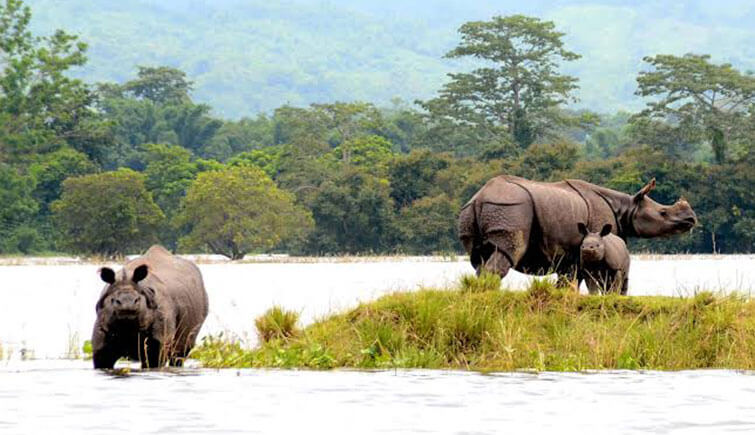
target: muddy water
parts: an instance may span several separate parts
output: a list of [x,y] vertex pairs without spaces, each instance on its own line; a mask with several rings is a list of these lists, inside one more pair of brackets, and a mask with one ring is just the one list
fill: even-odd
[[370,372],[344,371],[317,372],[305,371],[227,370],[184,369],[178,372],[133,372],[122,376],[95,371],[82,361],[36,361],[0,366],[0,434],[54,434],[249,433],[272,434],[322,433],[335,434],[499,434],[503,433],[718,434],[755,432],[755,374],[726,371],[655,372],[604,372],[589,374],[487,374],[419,370]]

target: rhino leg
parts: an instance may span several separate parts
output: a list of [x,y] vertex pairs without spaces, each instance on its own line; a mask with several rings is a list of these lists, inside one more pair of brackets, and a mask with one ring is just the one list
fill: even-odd
[[98,317],[92,336],[92,357],[95,370],[96,369],[112,369],[119,358],[120,354],[114,346],[107,343],[107,334],[100,325],[101,320]]
[[477,270],[481,268],[505,277],[509,270],[517,265],[525,255],[530,238],[530,233],[532,222],[532,214],[531,207],[527,203],[510,205],[484,204],[481,213],[482,229],[484,234],[481,246],[477,252],[479,257]]
[[95,369],[112,369],[119,358],[118,353],[107,347],[103,347],[93,352],[92,358]]
[[590,295],[600,294],[600,285],[598,280],[596,276],[589,272],[586,272],[585,279],[588,291]]
[[153,368],[159,368],[163,366],[167,358],[164,354],[165,350],[159,341],[151,337],[146,337],[141,342],[139,358],[142,368],[146,369]]

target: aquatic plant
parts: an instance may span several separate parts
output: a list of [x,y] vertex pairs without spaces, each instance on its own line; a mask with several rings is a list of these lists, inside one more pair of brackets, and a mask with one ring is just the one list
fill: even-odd
[[88,360],[92,358],[92,351],[93,353],[91,340],[85,340],[83,344],[81,349],[83,358]]
[[690,298],[654,296],[580,295],[569,289],[556,288],[552,281],[536,280],[527,291],[471,291],[470,281],[462,282],[455,291],[426,289],[415,292],[398,292],[321,320],[284,340],[276,339],[265,341],[253,349],[221,340],[204,342],[193,355],[205,365],[214,367],[397,368],[447,368],[485,370],[519,370],[578,371],[596,369],[632,369],[676,370],[710,368],[755,369],[755,301],[743,296],[700,293]]

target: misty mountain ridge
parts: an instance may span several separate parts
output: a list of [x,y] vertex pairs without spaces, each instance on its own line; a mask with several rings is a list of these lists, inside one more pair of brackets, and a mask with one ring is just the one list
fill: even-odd
[[285,104],[304,106],[311,103],[361,100],[387,107],[395,97],[408,102],[432,97],[447,79],[447,73],[470,67],[470,63],[442,59],[443,55],[459,42],[458,27],[468,20],[489,20],[493,15],[527,14],[556,22],[557,29],[565,33],[566,48],[581,54],[583,58],[562,67],[562,71],[580,78],[579,102],[570,107],[605,112],[642,108],[643,101],[634,95],[637,73],[645,67],[641,57],[664,53],[680,55],[690,52],[711,54],[714,62],[729,62],[743,71],[755,69],[755,26],[755,3],[744,1],[705,2],[597,1],[534,1],[523,4],[513,1],[460,1],[444,0],[429,2],[389,0],[377,3],[364,0],[293,0],[277,2],[229,0],[142,0],[126,2],[67,0],[29,0],[33,15],[32,26],[36,33],[47,34],[59,28],[78,35],[89,44],[89,63],[75,74],[88,81],[124,81],[134,77],[137,65],[167,65],[183,69],[195,84],[194,99],[212,105],[217,115],[232,119],[269,111]]

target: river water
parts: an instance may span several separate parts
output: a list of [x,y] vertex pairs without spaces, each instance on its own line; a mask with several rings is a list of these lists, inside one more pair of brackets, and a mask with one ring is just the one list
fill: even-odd
[[575,433],[640,434],[742,434],[755,432],[755,374],[728,371],[557,373],[522,373],[488,374],[420,370],[367,372],[349,371],[206,370],[186,369],[175,372],[133,372],[122,376],[92,370],[86,363],[74,361],[16,363],[0,369],[0,433],[7,434],[152,434],[179,433],[183,434],[238,433],[282,434],[503,434]]
[[[103,286],[96,272],[100,264],[44,264],[25,260],[19,265],[0,265],[0,345],[4,351],[0,366],[0,434],[52,433],[325,433],[546,433],[755,433],[755,375],[733,371],[554,373],[486,374],[419,370],[370,372],[346,371],[316,372],[307,371],[215,370],[188,368],[176,371],[146,372],[134,370],[124,376],[92,371],[90,362],[72,359],[91,333],[95,302]],[[472,268],[464,261],[421,258],[352,261],[231,263],[215,262],[200,264],[210,299],[210,314],[200,335],[223,332],[237,335],[249,345],[255,344],[253,319],[274,304],[301,311],[303,323],[394,291],[453,284]],[[751,293],[755,288],[755,256],[633,256],[629,294],[690,295],[702,290]],[[532,278],[513,272],[503,280],[503,287],[522,289]]]

